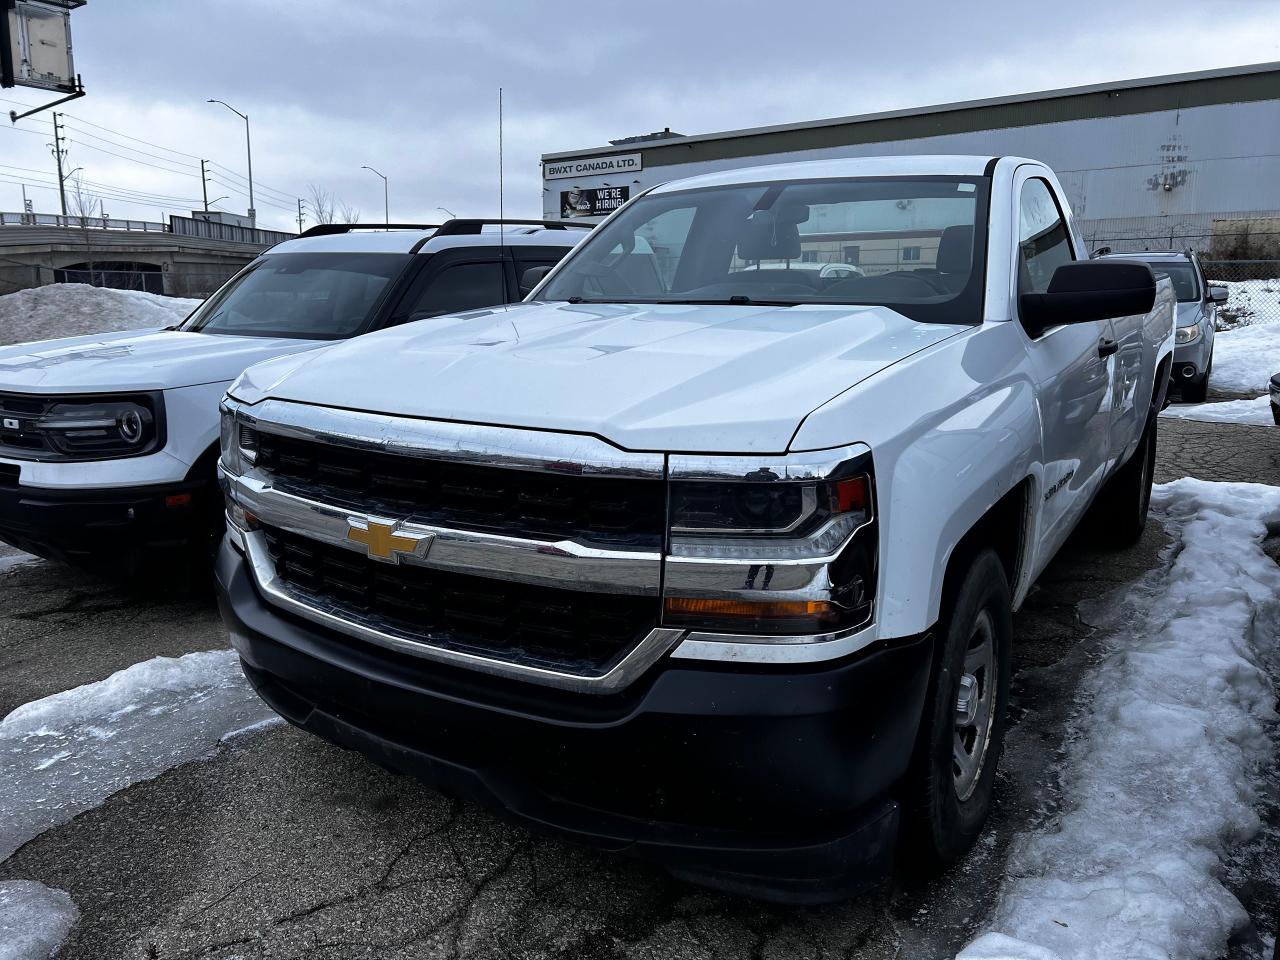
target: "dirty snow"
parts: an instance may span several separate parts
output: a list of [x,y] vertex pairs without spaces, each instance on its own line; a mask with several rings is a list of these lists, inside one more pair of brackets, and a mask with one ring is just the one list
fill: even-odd
[[1224,284],[1231,290],[1229,304],[1219,310],[1219,330],[1215,338],[1213,363],[1210,384],[1216,390],[1255,395],[1266,392],[1270,377],[1280,371],[1280,279],[1242,281]]
[[0,345],[20,343],[107,332],[164,327],[181,321],[202,301],[193,299],[165,297],[138,291],[99,288],[84,284],[53,284],[0,296]]
[[236,653],[227,650],[192,653],[179,658],[160,657],[131,666],[106,679],[46,697],[13,710],[0,725],[0,861],[37,834],[103,802],[110,795],[138,781],[150,779],[175,766],[208,755],[226,737],[274,716],[243,680]]
[[16,880],[0,882],[0,960],[47,960],[67,936],[79,915],[69,895],[63,891],[51,889],[33,881]]
[[[1264,396],[1251,399],[1197,404],[1174,404],[1162,411],[1161,416],[1211,422],[1223,422],[1274,426],[1269,397]],[[1280,365],[1280,357],[1276,361]]]
[[1273,322],[1280,318],[1280,278],[1237,281],[1208,280],[1212,284],[1226,286],[1229,292],[1228,302],[1219,308],[1219,330],[1231,329],[1239,325],[1265,322],[1269,319]]
[[[114,792],[211,753],[221,742],[280,721],[254,694],[242,676],[234,650],[197,652],[177,658],[160,657],[131,666],[105,679],[25,704],[0,721],[0,862],[36,835],[104,802]],[[24,881],[0,882],[0,960],[44,960],[65,939],[78,912],[67,893]]]
[[[1170,564],[1127,598],[1136,614],[1132,627],[1116,634],[1102,663],[1084,683],[1084,698],[1063,766],[1064,812],[1055,821],[1014,843],[1006,880],[989,932],[963,950],[958,960],[1090,960],[1103,957],[1150,958],[1222,956],[1229,936],[1250,923],[1244,909],[1218,879],[1228,848],[1258,832],[1259,772],[1273,753],[1267,726],[1276,722],[1274,689],[1262,666],[1262,651],[1280,640],[1280,567],[1260,549],[1268,519],[1280,517],[1280,487],[1238,483],[1215,483],[1186,478],[1156,488],[1152,501],[1175,542]],[[1262,936],[1274,936],[1274,918],[1258,918]]]

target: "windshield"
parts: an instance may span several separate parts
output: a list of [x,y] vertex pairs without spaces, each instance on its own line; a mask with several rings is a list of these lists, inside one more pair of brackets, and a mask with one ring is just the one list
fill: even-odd
[[792,181],[705,188],[643,196],[595,231],[539,294],[537,299],[592,303],[867,304],[888,306],[914,319],[941,322],[980,321],[987,186],[984,178],[925,177]]
[[1177,301],[1182,302],[1192,302],[1200,300],[1200,292],[1195,270],[1191,264],[1185,262],[1147,261],[1156,277],[1168,276],[1173,284]]
[[338,339],[353,336],[365,327],[394,281],[412,259],[408,254],[297,253],[293,254],[269,254],[222,287],[178,328],[182,330],[229,335],[318,339]]

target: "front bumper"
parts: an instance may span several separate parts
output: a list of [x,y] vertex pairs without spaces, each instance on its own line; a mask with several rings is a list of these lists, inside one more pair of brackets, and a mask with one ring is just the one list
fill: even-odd
[[90,489],[51,489],[23,486],[12,474],[0,473],[0,540],[47,559],[102,568],[127,574],[135,571],[145,558],[187,548],[197,536],[206,536],[210,489],[207,483],[183,482],[146,487]]
[[1202,333],[1195,341],[1175,346],[1170,375],[1172,381],[1175,386],[1193,382],[1204,375],[1208,368],[1212,353],[1212,341]]
[[624,690],[608,695],[571,693],[453,668],[368,645],[285,613],[261,599],[241,554],[224,542],[217,565],[220,608],[248,677],[264,700],[289,721],[331,742],[363,753],[378,764],[483,803],[527,825],[574,841],[659,862],[678,875],[733,891],[790,902],[819,902],[846,896],[887,873],[897,835],[898,806],[892,795],[912,752],[932,661],[932,638],[928,635],[876,646],[844,660],[818,666],[765,668],[664,659]]

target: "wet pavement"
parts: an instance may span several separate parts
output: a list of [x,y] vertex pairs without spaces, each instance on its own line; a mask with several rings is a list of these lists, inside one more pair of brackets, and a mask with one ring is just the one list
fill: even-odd
[[[980,844],[960,867],[924,889],[892,885],[836,907],[785,909],[712,893],[673,880],[659,870],[531,834],[290,728],[278,727],[236,739],[207,761],[186,765],[116,794],[101,806],[31,841],[0,867],[0,879],[31,879],[69,892],[82,914],[61,958],[398,958],[441,957],[724,958],[949,957],[976,932],[1000,886],[1005,852],[1012,834],[1052,814],[1059,801],[1058,764],[1079,677],[1097,654],[1095,623],[1124,614],[1113,600],[1159,564],[1167,539],[1153,523],[1139,546],[1105,553],[1074,542],[1052,564],[1015,620],[1012,723],[992,820]],[[48,563],[0,571],[0,710],[101,677],[146,658],[225,646],[225,638],[209,600],[158,600]],[[1280,484],[1280,429],[1162,420],[1157,478],[1247,479]],[[1275,850],[1256,843],[1233,864],[1245,894],[1257,859]]]

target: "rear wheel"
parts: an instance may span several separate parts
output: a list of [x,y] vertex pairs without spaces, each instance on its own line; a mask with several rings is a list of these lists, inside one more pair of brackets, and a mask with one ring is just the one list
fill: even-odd
[[937,659],[903,800],[905,867],[912,874],[932,875],[956,863],[977,840],[990,809],[997,763],[1003,747],[1011,638],[1010,590],[1005,569],[994,552],[985,549],[972,558],[939,626]]
[[1128,461],[1106,484],[1090,509],[1089,523],[1095,540],[1108,545],[1120,547],[1134,544],[1141,538],[1148,517],[1153,480],[1157,435],[1157,417],[1151,416],[1137,448]]

